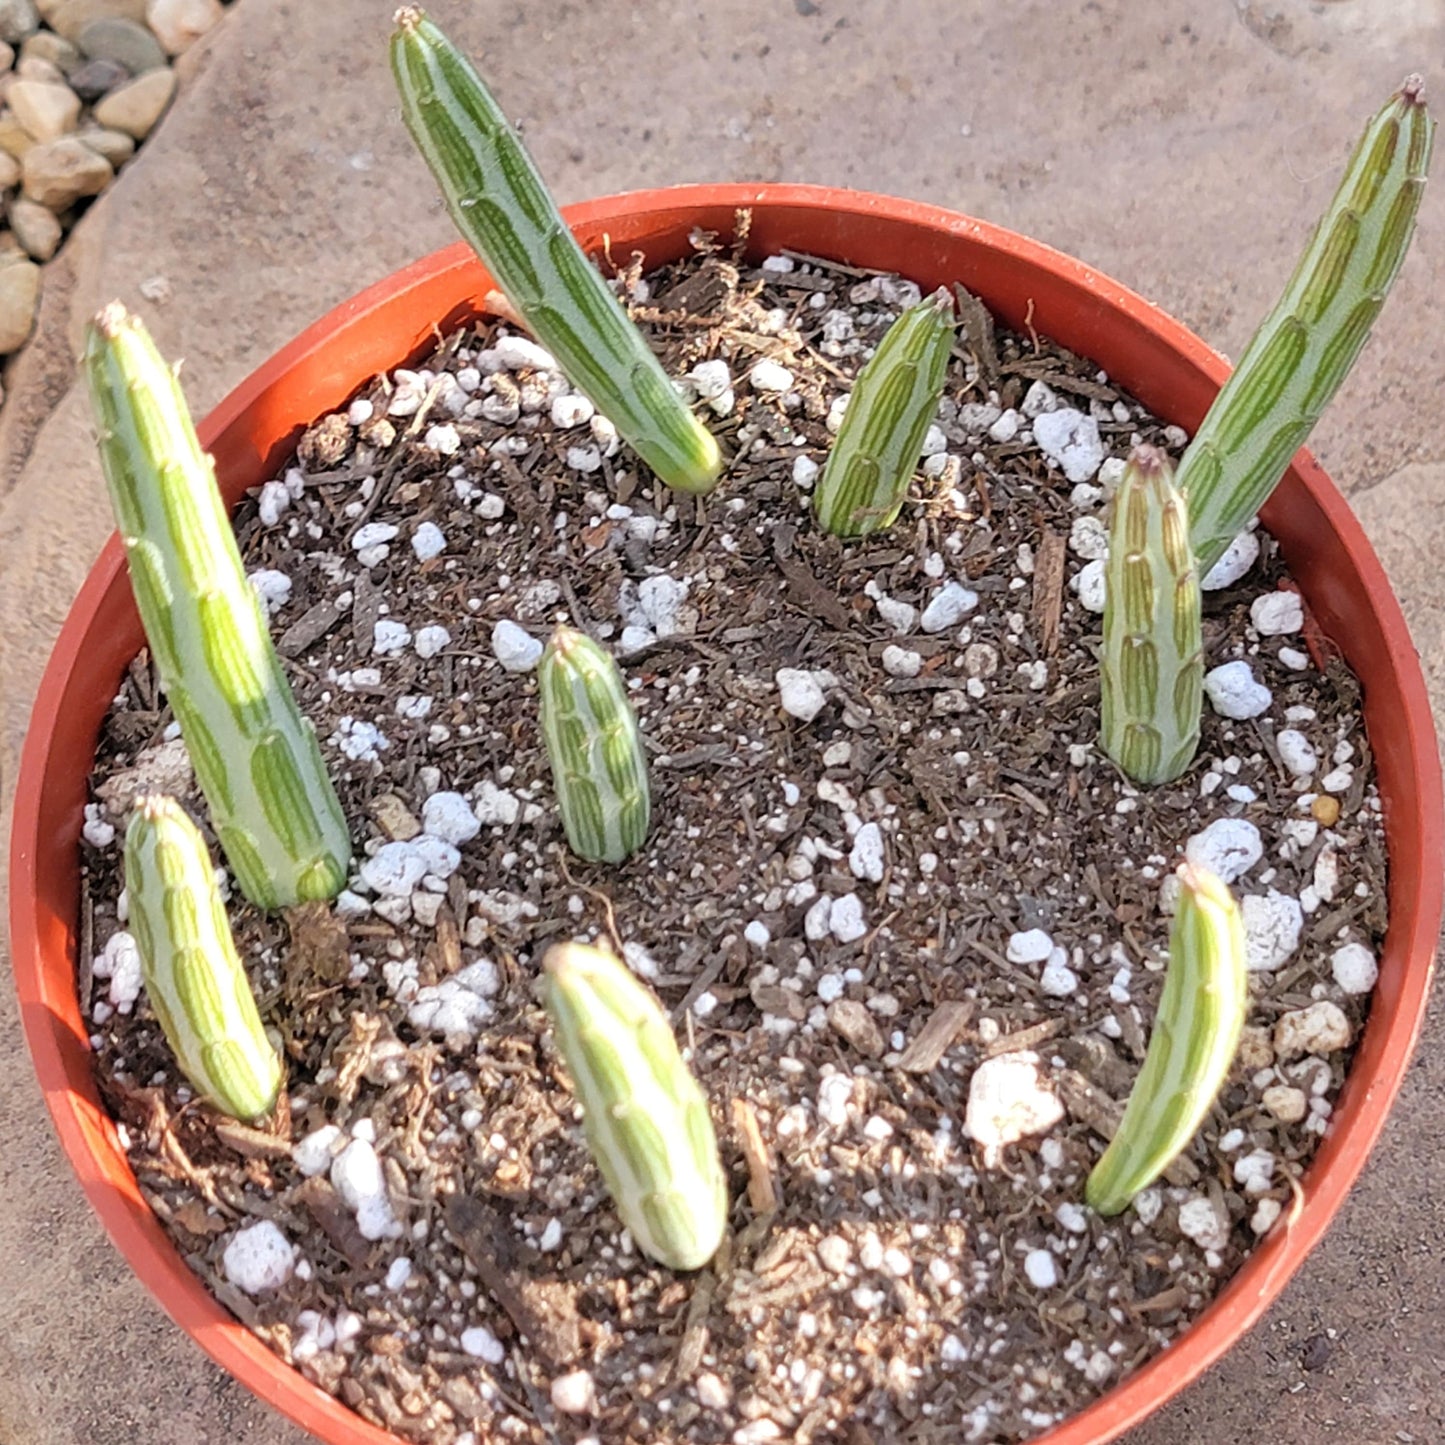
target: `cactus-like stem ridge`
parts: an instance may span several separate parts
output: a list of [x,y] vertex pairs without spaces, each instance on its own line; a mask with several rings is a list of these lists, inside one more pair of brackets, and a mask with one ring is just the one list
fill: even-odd
[[1268,497],[1357,358],[1408,249],[1428,170],[1435,123],[1425,110],[1422,84],[1412,76],[1365,128],[1335,194],[1278,303],[1260,327],[1206,415],[1179,468],[1178,485],[1188,502],[1191,542],[1203,576]]
[[146,795],[137,801],[126,832],[124,860],[130,927],[140,955],[147,996],[168,1043],[187,1079],[216,1107],[237,1119],[256,1119],[271,1112],[284,1078],[280,1058],[265,1033],[252,990],[236,950],[207,847],[199,830],[173,798]]
[[707,1101],[682,1058],[669,1023],[655,999],[618,958],[580,942],[554,945],[544,960],[544,1002],[582,1107],[586,1139],[623,1221],[640,1248],[652,1258],[678,1271],[702,1268],[717,1251],[727,1224],[729,1200]]
[[268,910],[333,896],[344,884],[351,851],[345,817],[324,766],[314,731],[300,712],[271,642],[263,609],[248,580],[209,458],[202,452],[174,372],[165,364],[142,324],[117,304],[106,308],[88,330],[84,365],[99,433],[99,449],[146,637],[229,864],[247,898]]
[[1178,908],[1171,928],[1168,965],[1158,1011],[1143,1065],[1114,1138],[1086,1182],[1086,1201],[1103,1216],[1118,1214],[1167,1168],[1193,1137],[1225,1081],[1241,1036],[1248,1000],[1246,945],[1241,913],[1227,887],[1207,869],[1185,863],[1178,872],[1181,885]]
[[1101,746],[1135,782],[1149,786],[1177,778],[1193,761],[1199,741],[1204,671],[1199,576],[1189,543],[1186,506],[1174,484],[1171,465],[1163,452],[1143,445],[1132,452],[1113,501],[1106,579],[1101,666]]
[[716,441],[679,396],[653,352],[567,228],[525,148],[473,66],[436,25],[413,6],[398,13],[390,56],[408,130],[434,174],[454,223],[492,273],[503,294],[541,344],[554,355],[567,377],[612,421],[619,434],[669,487],[689,493],[708,493],[717,482],[722,460]]
[[946,288],[942,288],[901,314],[887,331],[874,354],[858,374],[835,441],[814,494],[814,513],[823,530],[838,537],[861,537],[891,526],[898,516],[922,450],[927,430],[937,413],[955,333],[954,303]]
[[618,665],[602,647],[575,629],[558,627],[545,650],[538,669],[539,703],[544,740],[552,770],[557,799],[569,845],[580,856],[594,862],[620,863],[643,845],[650,822],[650,792],[646,762],[636,719]]

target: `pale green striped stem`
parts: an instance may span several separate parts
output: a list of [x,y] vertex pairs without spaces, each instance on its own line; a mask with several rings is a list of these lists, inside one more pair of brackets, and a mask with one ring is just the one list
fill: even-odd
[[670,488],[692,493],[708,493],[716,483],[722,464],[717,442],[678,395],[655,355],[568,230],[522,143],[472,65],[421,10],[407,6],[398,11],[390,57],[407,127],[435,176],[454,223],[491,272],[503,294],[540,343],[554,355],[568,379],[611,420],[620,435]]
[[149,796],[138,799],[126,833],[124,859],[130,928],[138,948],[149,1002],[185,1077],[220,1110],[238,1119],[255,1119],[269,1113],[284,1080],[281,1061],[265,1033],[248,979],[239,959],[216,882],[209,853],[199,830],[173,798]]
[[1101,665],[1101,746],[1136,783],[1156,785],[1178,777],[1194,758],[1200,736],[1203,666],[1199,578],[1189,544],[1186,507],[1174,485],[1169,458],[1155,447],[1141,446],[1133,450],[1114,498],[1107,565]]
[[1434,125],[1424,106],[1422,81],[1412,76],[1366,127],[1336,193],[1276,307],[1256,332],[1235,370],[1211,406],[1181,464],[1177,482],[1189,505],[1191,542],[1203,576],[1269,496],[1356,359],[1408,249],[1428,169]]
[[1243,1027],[1248,998],[1245,938],[1241,914],[1226,886],[1208,870],[1185,864],[1178,871],[1181,889],[1170,936],[1169,960],[1158,1011],[1143,1065],[1114,1138],[1086,1182],[1086,1202],[1101,1214],[1113,1215],[1123,1211],[1138,1193],[1149,1186],[1191,1141],[1227,1078]]
[[99,450],[146,637],[224,852],[243,892],[256,905],[270,909],[334,896],[343,886],[351,851],[346,822],[324,765],[313,729],[301,715],[272,645],[262,607],[247,578],[209,457],[201,451],[176,377],[160,356],[142,324],[117,303],[105,309],[88,330],[84,364],[99,435]]
[[624,1223],[643,1252],[673,1269],[690,1270],[704,1266],[718,1249],[726,1226],[729,1200],[707,1101],[680,1055],[671,1027],[655,999],[618,958],[581,943],[563,943],[550,949],[544,961],[544,1000],[582,1107],[587,1141]]
[[537,671],[542,728],[565,832],[572,850],[592,862],[621,862],[643,845],[650,823],[650,791],[645,757],[634,713],[618,665],[604,649],[574,628],[558,627],[545,650]]
[[907,310],[888,329],[873,356],[857,376],[841,426],[814,494],[814,512],[822,530],[839,537],[861,537],[890,526],[898,515],[920,456],[927,431],[936,416],[955,333],[954,303],[946,288]]

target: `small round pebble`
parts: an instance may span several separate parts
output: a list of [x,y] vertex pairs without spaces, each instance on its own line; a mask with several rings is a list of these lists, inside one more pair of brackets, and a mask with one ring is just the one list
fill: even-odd
[[1281,762],[1295,777],[1308,777],[1313,775],[1319,764],[1318,754],[1304,733],[1296,729],[1288,728],[1279,731],[1275,739]]
[[1329,1000],[1320,1000],[1304,1008],[1287,1012],[1276,1023],[1273,1038],[1274,1048],[1278,1057],[1285,1060],[1303,1054],[1323,1056],[1347,1047],[1351,1039],[1351,1028],[1347,1017],[1337,1004]]
[[1285,589],[1258,596],[1251,605],[1250,614],[1252,624],[1261,635],[1276,636],[1297,633],[1303,626],[1303,606],[1299,594]]
[[785,668],[777,671],[775,676],[779,691],[781,705],[784,711],[804,722],[811,722],[822,710],[826,704],[826,695],[814,671]]
[[932,634],[947,630],[956,625],[978,605],[978,595],[958,582],[952,580],[935,593],[921,615],[920,624],[924,632]]
[[1373,952],[1361,943],[1351,941],[1333,952],[1331,959],[1332,972],[1336,983],[1344,993],[1352,995],[1368,994],[1374,987],[1378,977],[1378,965]]
[[475,838],[483,826],[465,797],[456,791],[440,791],[429,796],[423,806],[422,821],[425,832],[453,846],[459,846]]
[[1243,720],[1259,716],[1268,709],[1272,701],[1272,692],[1256,679],[1248,663],[1242,660],[1235,660],[1210,670],[1204,677],[1204,690],[1216,714],[1234,720]]
[[1235,882],[1259,861],[1263,853],[1263,842],[1258,827],[1247,819],[1218,818],[1186,842],[1185,855],[1188,862],[1210,869],[1226,884]]
[[1246,531],[1239,534],[1229,545],[1219,559],[1200,582],[1202,591],[1220,590],[1233,585],[1245,576],[1258,558],[1261,547],[1254,532]]
[[1008,940],[1006,956],[1011,963],[1035,963],[1047,961],[1055,945],[1050,935],[1042,929],[1032,929],[1013,933]]
[[506,1350],[501,1341],[486,1327],[478,1325],[470,1327],[462,1331],[459,1340],[462,1350],[468,1355],[493,1365],[499,1365],[506,1359]]
[[563,1414],[587,1414],[594,1408],[596,1401],[594,1384],[591,1374],[585,1370],[576,1370],[555,1378],[551,1385],[550,1394],[553,1407]]
[[491,636],[493,654],[504,670],[514,673],[524,673],[533,670],[539,662],[544,650],[544,645],[511,619],[503,619],[494,624]]
[[419,524],[413,533],[411,540],[412,549],[419,562],[426,562],[441,554],[445,549],[446,544],[445,535],[434,522],[426,521]]
[[240,1229],[227,1244],[221,1261],[228,1282],[252,1296],[282,1287],[290,1279],[295,1267],[295,1250],[277,1225],[266,1219]]
[[1048,1249],[1036,1248],[1028,1252],[1024,1260],[1025,1273],[1031,1284],[1037,1289],[1049,1289],[1055,1287],[1058,1282],[1057,1264],[1053,1255]]

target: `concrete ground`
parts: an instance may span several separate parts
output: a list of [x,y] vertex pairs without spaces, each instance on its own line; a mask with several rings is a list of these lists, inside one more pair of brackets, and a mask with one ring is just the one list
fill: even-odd
[[[436,15],[475,50],[561,199],[694,180],[809,180],[902,194],[966,210],[1054,243],[1134,286],[1234,355],[1283,281],[1359,125],[1406,73],[1445,56],[1443,0],[853,0],[738,0],[726,5],[568,0],[532,7],[434,0]],[[299,328],[362,286],[452,237],[398,118],[384,61],[390,6],[377,0],[245,0],[185,66],[189,78],[175,112],[47,270],[41,336],[9,370],[0,437],[0,792],[8,800],[29,705],[52,636],[110,524],[71,367],[84,318],[116,294],[146,317],[166,354],[184,357],[191,404],[203,410]],[[1203,1382],[1129,1439],[1131,1445],[1246,1439],[1281,1445],[1405,1445],[1445,1440],[1445,1136],[1437,1120],[1445,1083],[1445,1024],[1437,1010],[1386,1139],[1333,1232],[1267,1319]],[[297,1445],[304,1437],[211,1367],[138,1288],[93,1221],[55,1142],[20,1044],[8,971],[0,976],[0,1242],[0,1445],[188,1445],[224,1441]],[[1436,578],[1445,543],[1445,445],[1439,421],[1445,358],[1439,297],[1445,290],[1445,176],[1425,201],[1417,246],[1357,373],[1316,435],[1320,457],[1357,504],[1411,617],[1439,707],[1445,700],[1445,615]],[[170,300],[145,300],[140,284],[164,276]]]

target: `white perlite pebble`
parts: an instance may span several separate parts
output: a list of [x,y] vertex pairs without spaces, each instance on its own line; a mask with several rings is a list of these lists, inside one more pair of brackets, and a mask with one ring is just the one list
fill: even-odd
[[595,407],[590,400],[579,394],[564,394],[554,398],[550,409],[551,419],[555,427],[566,430],[589,423],[595,414]]
[[512,371],[527,369],[546,371],[556,371],[560,369],[552,354],[536,343],[526,338],[507,335],[497,339],[495,346],[478,354],[477,363],[482,372],[490,374],[500,369]]
[[491,636],[491,643],[493,654],[504,670],[514,673],[523,673],[531,671],[536,667],[544,651],[544,645],[511,619],[503,619],[494,624]]
[[677,634],[681,626],[681,617],[688,593],[688,583],[663,573],[645,578],[637,588],[637,612],[623,620],[648,625],[659,639]]
[[862,905],[856,894],[851,893],[833,900],[829,921],[829,928],[832,935],[838,942],[846,944],[862,938],[868,932]]
[[1010,962],[1027,964],[1045,962],[1055,947],[1052,938],[1044,930],[1035,928],[1025,931],[1012,933],[1008,941],[1005,955]]
[[227,1244],[221,1260],[228,1282],[253,1296],[282,1287],[290,1278],[295,1268],[295,1250],[277,1225],[266,1219],[240,1229]]
[[1258,597],[1251,605],[1250,614],[1252,624],[1261,635],[1276,636],[1297,633],[1303,626],[1303,609],[1300,596],[1292,591],[1278,590]]
[[1102,614],[1105,609],[1107,596],[1106,559],[1096,559],[1088,562],[1073,579],[1071,584],[1084,608],[1092,613]]
[[978,601],[977,594],[956,581],[950,581],[935,593],[921,615],[920,624],[924,632],[934,634],[947,630],[955,625],[976,608]]
[[100,805],[92,803],[85,806],[85,819],[82,829],[82,836],[87,843],[98,849],[108,848],[115,841],[116,833],[115,827],[104,818]]
[[792,478],[795,484],[806,491],[813,486],[820,470],[818,463],[805,456],[797,456],[794,462],[792,472]]
[[1282,763],[1295,777],[1309,777],[1317,770],[1319,760],[1316,751],[1305,734],[1296,729],[1285,728],[1276,735],[1276,746]]
[[1244,531],[1237,536],[1202,580],[1200,585],[1202,590],[1219,590],[1235,584],[1245,576],[1259,556],[1260,545],[1253,531]]
[[1040,989],[1048,997],[1069,997],[1077,990],[1079,983],[1078,975],[1067,965],[1067,952],[1061,948],[1057,948],[1052,951],[1041,973],[1040,980]]
[[764,359],[755,364],[748,375],[754,390],[771,393],[785,393],[794,385],[793,373],[775,361]]
[[371,890],[389,897],[408,897],[429,871],[426,857],[413,841],[394,841],[383,845],[373,857],[367,859],[360,865],[359,872],[361,878]]
[[1263,855],[1263,843],[1258,827],[1247,819],[1215,819],[1204,829],[1189,838],[1185,846],[1185,857],[1189,862],[1206,868],[1218,875],[1222,882],[1228,884],[1240,879]]
[[1243,720],[1259,716],[1268,709],[1272,701],[1272,691],[1256,680],[1249,664],[1241,659],[1211,669],[1204,677],[1204,690],[1216,714],[1234,720]]
[[468,1355],[493,1365],[500,1365],[506,1357],[505,1346],[486,1326],[473,1326],[462,1331],[459,1340],[462,1350]]
[[819,1085],[817,1097],[817,1113],[823,1123],[836,1128],[845,1128],[849,1121],[849,1107],[852,1097],[853,1087],[851,1078],[843,1074],[833,1073],[824,1076]]
[[442,652],[451,643],[451,635],[445,627],[433,624],[420,628],[415,635],[414,646],[418,657],[424,660],[432,658]]
[[1024,1271],[1030,1283],[1037,1289],[1050,1289],[1056,1286],[1058,1282],[1057,1266],[1053,1254],[1048,1250],[1041,1247],[1028,1251],[1024,1259]]
[[579,1369],[558,1377],[551,1384],[550,1395],[553,1408],[564,1414],[585,1414],[591,1412],[596,1403],[595,1386],[591,1375],[588,1371]]
[[402,653],[411,642],[412,636],[410,629],[403,623],[394,619],[384,618],[374,622],[372,654],[379,656],[390,656]]
[[1094,515],[1078,516],[1071,525],[1069,549],[1081,558],[1090,561],[1107,559],[1109,549],[1108,532],[1102,520]]
[[292,1157],[299,1171],[306,1177],[313,1177],[326,1171],[331,1164],[333,1143],[341,1137],[341,1131],[337,1126],[328,1124],[317,1129],[295,1143],[292,1148]]
[[881,830],[877,824],[870,822],[860,828],[855,836],[853,846],[849,856],[849,868],[856,878],[876,883],[882,881],[884,870],[884,844]]
[[455,791],[440,791],[429,796],[423,805],[422,824],[426,833],[454,846],[459,846],[475,838],[482,828],[465,796]]
[[393,524],[372,522],[365,524],[357,529],[351,540],[352,549],[359,552],[390,542],[398,535],[399,528]]
[[1323,1056],[1347,1047],[1351,1038],[1350,1022],[1338,1005],[1328,1000],[1320,1000],[1302,1009],[1286,1012],[1276,1023],[1273,1038],[1275,1053],[1283,1061],[1302,1054]]
[[731,1391],[727,1384],[711,1371],[704,1371],[695,1378],[694,1387],[700,1405],[709,1410],[720,1411],[728,1408],[732,1398]]
[[473,1039],[483,1024],[491,1018],[493,1010],[490,1000],[500,989],[500,979],[496,966],[488,960],[478,960],[436,985],[421,988],[408,1008],[407,1019],[416,1029],[448,1038]]
[[1236,1160],[1233,1167],[1233,1176],[1236,1182],[1242,1185],[1246,1194],[1253,1195],[1264,1193],[1270,1186],[1276,1165],[1275,1156],[1267,1150],[1256,1149]]
[[1227,1217],[1223,1217],[1210,1199],[1202,1196],[1194,1196],[1180,1206],[1178,1215],[1179,1231],[1193,1241],[1202,1249],[1209,1251],[1221,1251],[1227,1247],[1229,1236],[1229,1226]]
[[901,647],[894,644],[890,644],[883,649],[881,657],[883,670],[890,676],[900,678],[910,678],[918,676],[921,671],[923,659],[919,652]]
[[1352,995],[1367,994],[1373,989],[1378,977],[1378,965],[1372,950],[1357,942],[1351,942],[1342,946],[1332,954],[1331,961],[1332,972],[1336,983],[1344,993]]
[[499,788],[489,780],[485,780],[475,789],[473,807],[477,819],[485,826],[510,826],[519,818],[521,807],[520,799],[511,791]]
[[260,569],[247,575],[248,579],[261,602],[268,618],[287,605],[293,586],[291,579],[286,573],[273,569]]
[[896,635],[908,635],[918,623],[918,610],[913,605],[883,594],[878,596],[875,601],[875,606],[881,619],[891,628]]
[[1087,482],[1096,474],[1105,457],[1105,450],[1095,419],[1071,408],[1039,414],[1034,420],[1033,429],[1035,440],[1045,455],[1058,462],[1068,480],[1073,483]]
[[1038,1055],[1031,1052],[1012,1052],[983,1061],[971,1077],[965,1122],[966,1133],[983,1149],[986,1165],[996,1167],[1002,1148],[1030,1135],[1043,1133],[1060,1121],[1065,1111],[1040,1072]]
[[821,712],[827,701],[826,695],[815,672],[796,669],[784,668],[777,671],[775,676],[779,691],[781,705],[784,711],[804,722],[810,722]]
[[332,1162],[329,1181],[348,1208],[355,1213],[359,1232],[368,1240],[399,1236],[402,1230],[393,1215],[380,1160],[370,1141],[364,1138],[354,1138]]
[[129,1013],[141,992],[143,978],[139,950],[130,932],[120,931],[111,936],[93,967],[94,976],[110,979],[108,997],[111,1005],[121,1013]]
[[435,523],[426,521],[419,524],[414,531],[411,540],[411,547],[418,560],[424,563],[438,556],[445,550],[446,542],[445,535]]
[[1240,901],[1245,932],[1248,970],[1256,972],[1273,972],[1289,959],[1298,946],[1304,921],[1303,911],[1297,898],[1271,889],[1264,895],[1248,895]]

